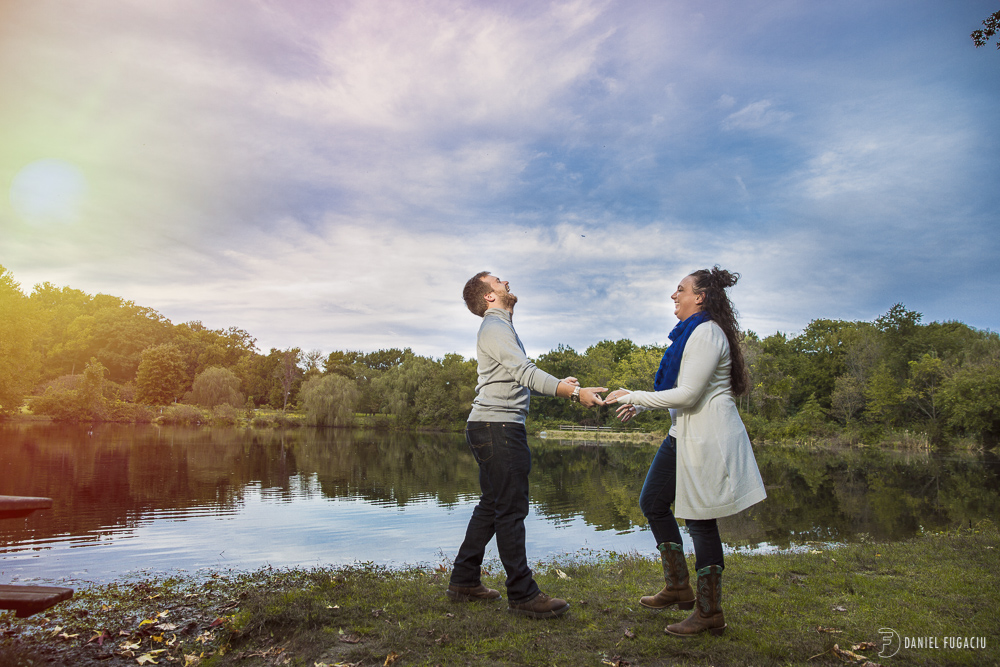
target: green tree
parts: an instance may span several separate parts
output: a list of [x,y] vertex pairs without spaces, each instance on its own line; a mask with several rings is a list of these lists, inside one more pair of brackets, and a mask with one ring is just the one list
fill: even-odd
[[304,382],[300,390],[301,401],[306,413],[308,423],[318,426],[334,426],[339,427],[353,425],[355,410],[360,394],[354,382],[338,374],[334,373],[313,377]]
[[958,432],[973,435],[979,435],[987,445],[994,446],[1000,442],[1000,364],[993,363],[986,365],[966,367],[958,371],[942,383],[941,392],[942,411],[946,416],[947,423]]
[[136,379],[137,397],[140,402],[152,405],[164,405],[174,402],[182,396],[187,389],[188,381],[185,359],[177,346],[171,342],[146,348],[142,353]]
[[195,404],[210,408],[214,408],[219,405],[227,404],[235,408],[240,408],[244,406],[245,400],[240,390],[240,379],[233,371],[217,366],[212,366],[199,373],[192,384],[192,400]]
[[795,362],[793,349],[788,343],[785,334],[778,332],[760,341],[759,348],[753,339],[747,342],[753,361],[748,365],[751,381],[750,397],[752,406],[766,419],[776,419],[784,417],[788,412],[795,383],[793,372]]
[[861,412],[865,405],[864,384],[852,374],[849,373],[836,377],[834,390],[831,396],[831,414],[845,423],[849,423]]
[[890,369],[887,363],[883,361],[872,375],[865,387],[864,393],[867,404],[865,411],[865,416],[875,422],[893,426],[898,420],[903,400],[902,389]]
[[9,413],[20,409],[25,396],[34,386],[40,376],[40,355],[35,348],[33,334],[37,321],[36,312],[29,300],[20,290],[19,284],[15,282],[7,269],[0,265],[0,413]]
[[887,313],[877,318],[874,325],[881,332],[884,346],[882,358],[893,376],[900,381],[905,378],[908,372],[908,361],[918,358],[920,352],[917,348],[918,342],[916,336],[922,316],[919,312],[908,310],[900,302],[893,305]]
[[279,354],[279,362],[275,371],[277,383],[272,390],[272,404],[276,403],[273,399],[275,389],[280,389],[281,410],[286,411],[291,398],[300,385],[303,373],[298,364],[302,358],[302,351],[297,347],[287,349]]

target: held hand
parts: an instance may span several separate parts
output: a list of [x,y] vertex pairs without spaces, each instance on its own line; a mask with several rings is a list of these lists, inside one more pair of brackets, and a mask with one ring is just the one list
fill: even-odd
[[634,405],[628,404],[623,404],[618,408],[616,413],[623,424],[637,415],[637,411]]
[[605,398],[605,404],[612,404],[616,403],[619,398],[627,395],[631,393],[629,390],[623,388],[612,392]]
[[579,386],[580,384],[577,378],[571,376],[563,379],[560,381],[572,386]]
[[587,407],[594,407],[604,405],[600,392],[608,391],[607,388],[601,387],[588,387],[580,389],[580,403]]

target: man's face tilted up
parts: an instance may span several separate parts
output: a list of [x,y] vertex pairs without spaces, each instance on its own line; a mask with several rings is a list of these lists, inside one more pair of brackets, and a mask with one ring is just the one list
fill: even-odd
[[499,307],[512,312],[514,306],[519,299],[509,291],[509,285],[508,281],[502,281],[497,277],[489,274],[481,279],[494,290],[485,297],[490,303],[490,307]]

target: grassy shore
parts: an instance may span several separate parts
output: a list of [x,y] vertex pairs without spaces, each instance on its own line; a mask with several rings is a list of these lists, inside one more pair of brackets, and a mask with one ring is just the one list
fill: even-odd
[[[262,570],[251,573],[216,573],[211,576],[136,579],[78,589],[74,600],[30,619],[0,616],[0,665],[290,665],[311,667],[361,665],[698,665],[1000,665],[1000,631],[995,612],[1000,600],[1000,538],[995,525],[987,523],[969,530],[927,535],[901,543],[862,543],[783,554],[731,554],[723,579],[723,605],[729,627],[723,637],[672,638],[662,629],[688,612],[652,612],[637,605],[638,596],[654,592],[663,581],[658,562],[644,556],[607,554],[535,564],[536,576],[544,591],[571,601],[571,612],[555,620],[533,620],[509,615],[505,602],[450,603],[444,595],[448,567],[389,570],[370,565],[331,569]],[[902,646],[893,657],[882,657],[882,627],[919,646]],[[502,590],[502,570],[491,563],[483,581]]]

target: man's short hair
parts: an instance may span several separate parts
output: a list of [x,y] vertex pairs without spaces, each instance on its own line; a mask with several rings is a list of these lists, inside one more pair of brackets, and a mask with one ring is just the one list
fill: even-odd
[[490,271],[483,271],[478,273],[467,281],[463,290],[463,298],[469,310],[474,314],[480,317],[483,317],[488,307],[484,297],[494,289],[482,279],[490,275]]

